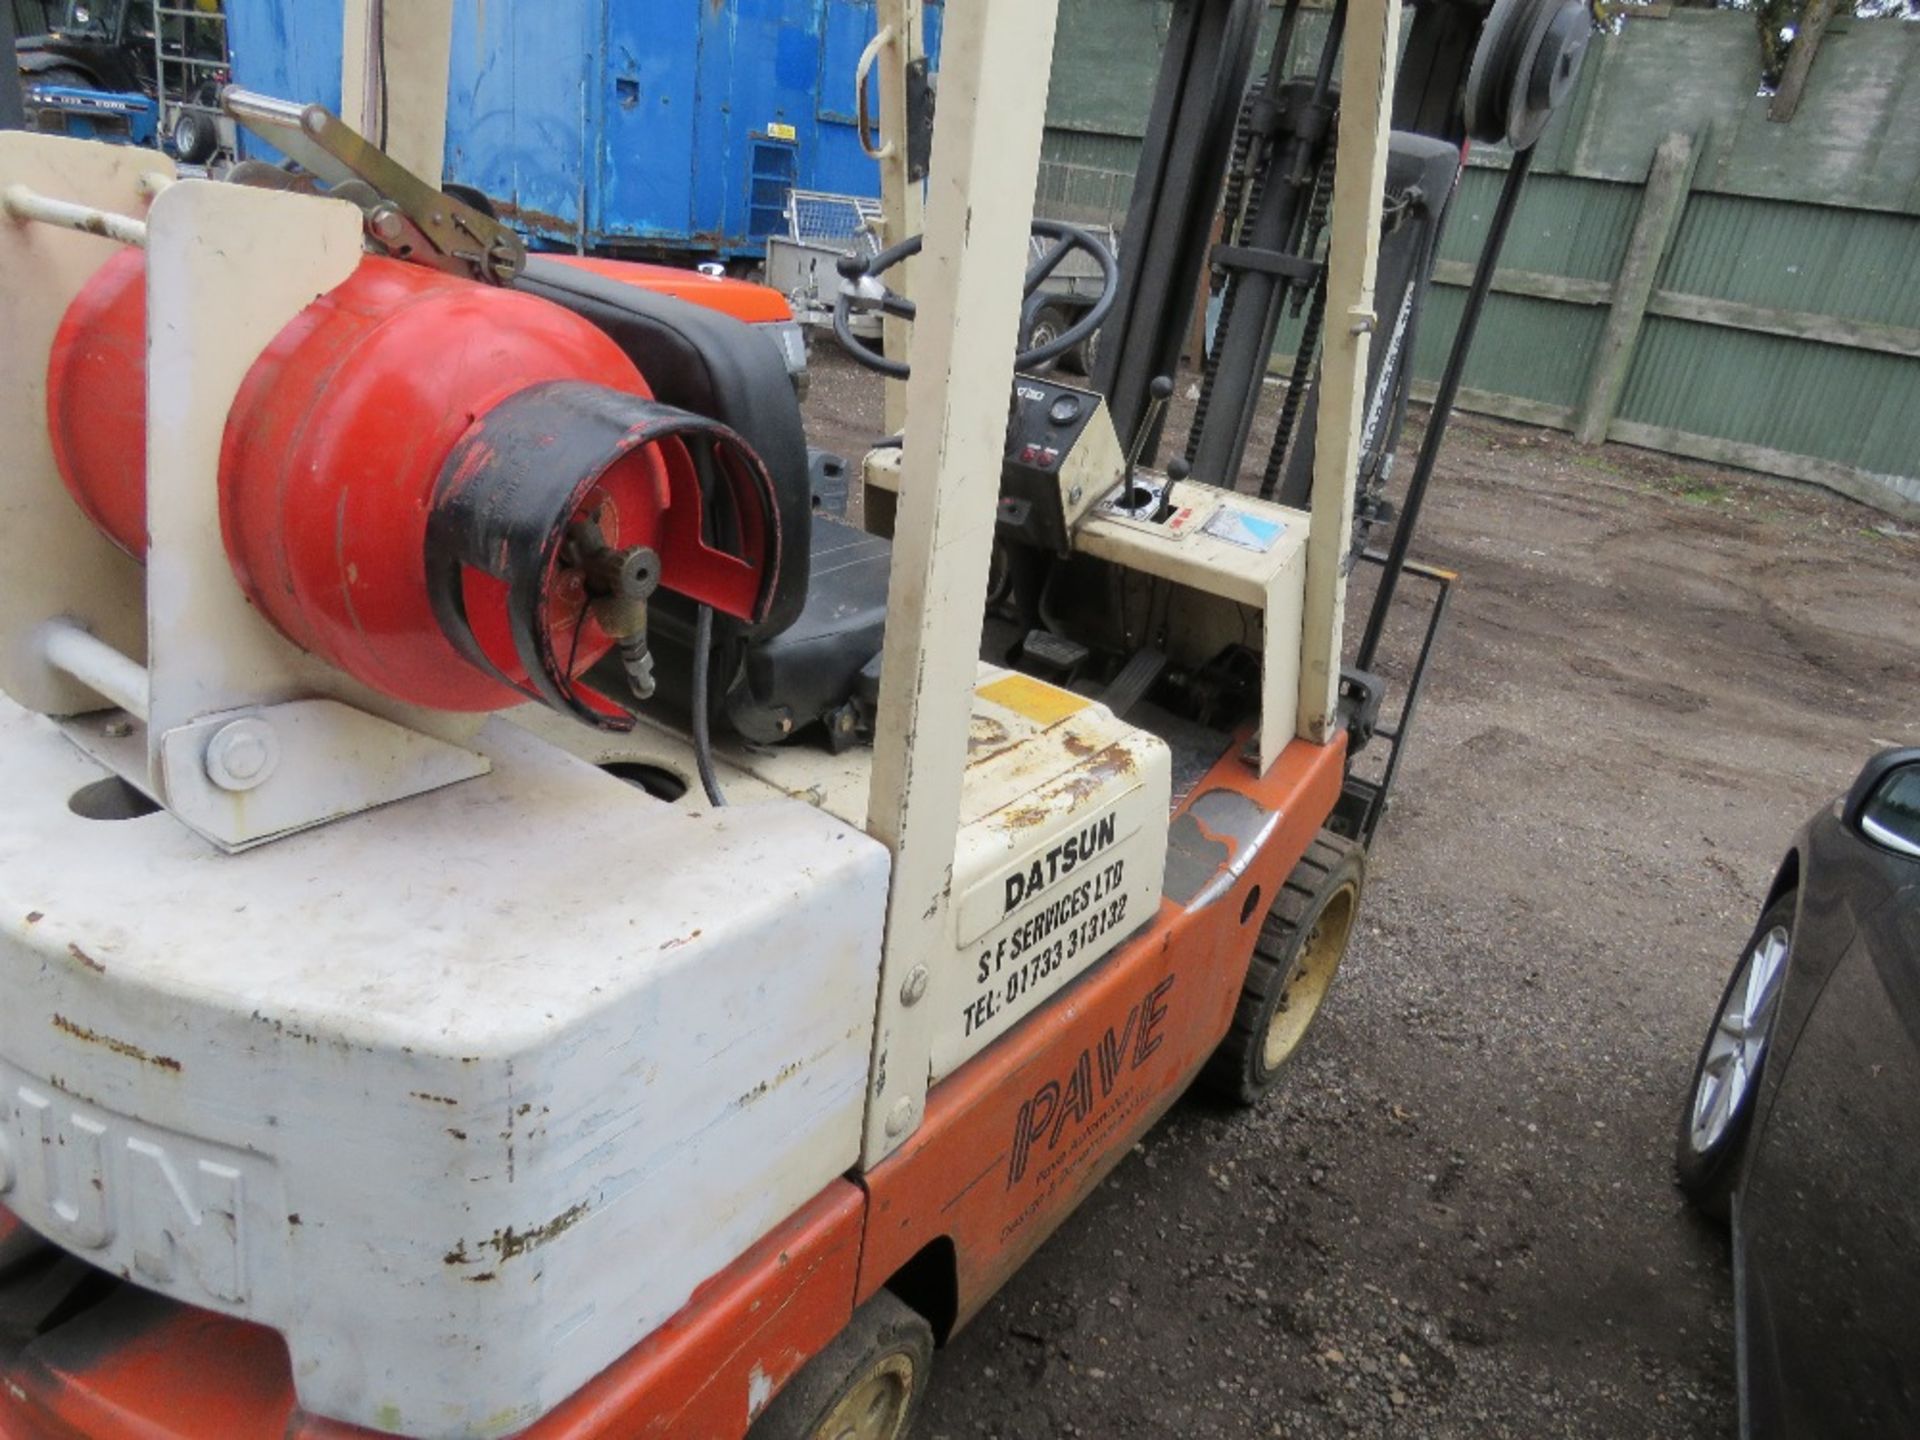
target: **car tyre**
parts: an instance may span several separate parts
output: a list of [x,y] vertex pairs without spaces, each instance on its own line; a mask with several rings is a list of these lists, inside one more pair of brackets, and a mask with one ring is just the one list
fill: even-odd
[[892,1293],[883,1290],[856,1311],[846,1328],[786,1385],[750,1429],[749,1440],[900,1440],[909,1434],[927,1388],[934,1348],[934,1333],[926,1320]]
[[1322,830],[1288,878],[1262,922],[1230,1031],[1199,1075],[1200,1088],[1215,1099],[1236,1106],[1253,1106],[1273,1088],[1289,1060],[1298,1050],[1321,1007],[1348,946],[1365,881],[1366,851],[1359,843]]
[[1750,1135],[1755,1101],[1778,1010],[1778,1000],[1791,955],[1796,896],[1791,891],[1770,904],[1759,921],[1727,983],[1697,1057],[1676,1133],[1675,1176],[1679,1188],[1705,1217],[1724,1223],[1728,1217]]

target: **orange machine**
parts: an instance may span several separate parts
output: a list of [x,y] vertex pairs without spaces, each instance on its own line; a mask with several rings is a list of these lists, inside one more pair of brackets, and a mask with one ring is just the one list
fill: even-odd
[[[1277,46],[1266,86],[1246,93],[1267,0],[1177,0],[1123,257],[1075,225],[1032,219],[1056,8],[1049,0],[981,0],[949,10],[925,231],[846,265],[837,325],[878,312],[891,350],[854,357],[904,386],[905,431],[864,457],[860,529],[827,511],[796,395],[806,354],[782,297],[746,283],[591,258],[534,256],[495,218],[410,172],[327,111],[229,91],[224,106],[307,171],[254,186],[181,179],[124,147],[0,133],[0,769],[0,1440],[901,1440],[919,1412],[933,1358],[1193,1083],[1236,1105],[1270,1094],[1330,991],[1452,580],[1405,553],[1530,147],[1573,79],[1590,25],[1582,0],[1424,5],[1403,48],[1399,0],[1340,0],[1311,79]],[[1387,497],[1417,315],[1466,136],[1511,143],[1518,155],[1399,517]],[[1403,572],[1439,586],[1398,717],[1383,724],[1373,648]],[[1255,494],[1239,478],[1280,315],[1313,307],[1276,447]],[[1187,448],[1161,462],[1168,399],[1203,275],[1216,266],[1223,303]],[[1107,283],[1075,331],[1015,354],[1053,271],[1079,248]],[[1361,562],[1385,576],[1357,663],[1344,665],[1347,576]],[[1084,388],[1047,372],[1097,328],[1103,360]],[[898,203],[923,168],[902,142],[878,147]],[[425,1],[386,17],[398,45],[428,42]],[[910,74],[883,85],[882,112],[904,124]]]

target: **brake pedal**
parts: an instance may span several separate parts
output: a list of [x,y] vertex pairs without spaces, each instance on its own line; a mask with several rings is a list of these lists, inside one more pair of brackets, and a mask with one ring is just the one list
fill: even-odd
[[1133,655],[1103,693],[1100,700],[1118,717],[1123,718],[1144,698],[1166,669],[1168,658],[1163,652],[1150,648],[1142,648]]

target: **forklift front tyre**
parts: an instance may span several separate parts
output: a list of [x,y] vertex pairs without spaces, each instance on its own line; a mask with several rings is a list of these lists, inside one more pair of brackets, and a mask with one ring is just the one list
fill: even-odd
[[790,1381],[753,1425],[747,1440],[898,1440],[908,1434],[928,1385],[935,1340],[929,1322],[891,1293],[883,1290],[856,1311],[846,1328]]
[[1287,880],[1261,926],[1231,1029],[1198,1077],[1203,1091],[1224,1103],[1241,1106],[1254,1105],[1274,1086],[1287,1062],[1295,1054],[1319,1010],[1348,946],[1365,881],[1366,851],[1357,843],[1323,829]]

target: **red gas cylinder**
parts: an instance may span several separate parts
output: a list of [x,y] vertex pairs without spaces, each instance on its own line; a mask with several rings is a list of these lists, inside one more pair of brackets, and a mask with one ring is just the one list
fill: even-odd
[[[287,638],[385,694],[429,708],[482,712],[537,697],[613,729],[629,723],[624,707],[575,683],[614,643],[594,617],[588,569],[567,542],[585,521],[606,552],[656,551],[661,583],[748,620],[765,601],[778,560],[778,529],[769,527],[772,487],[753,452],[724,428],[657,403],[634,363],[592,324],[545,300],[372,256],[347,281],[306,308],[272,341],[247,374],[228,418],[218,475],[223,542],[242,590]],[[146,552],[144,255],[129,250],[106,264],[74,300],[55,338],[49,369],[49,423],[56,460],[70,493],[101,529],[137,558]],[[719,477],[738,516],[734,554],[712,550],[702,537],[703,471]]]

